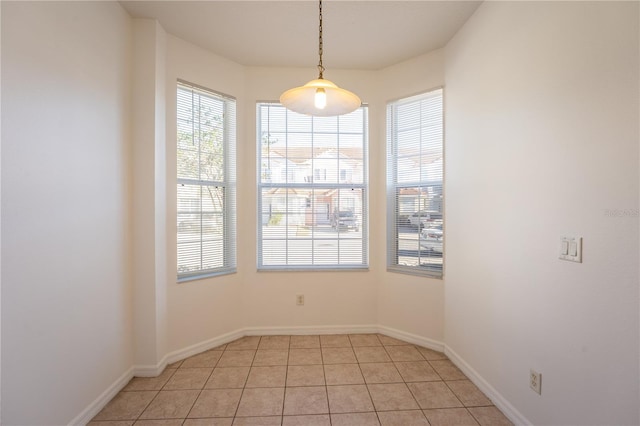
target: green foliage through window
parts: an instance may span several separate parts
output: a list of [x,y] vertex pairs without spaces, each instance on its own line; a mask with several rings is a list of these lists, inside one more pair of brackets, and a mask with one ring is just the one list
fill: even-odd
[[177,90],[177,244],[178,280],[234,271],[236,266],[235,253],[235,100],[180,81]]

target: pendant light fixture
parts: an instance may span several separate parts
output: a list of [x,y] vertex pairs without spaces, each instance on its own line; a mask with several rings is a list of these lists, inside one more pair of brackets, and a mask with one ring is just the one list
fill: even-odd
[[325,70],[322,60],[323,48],[322,7],[322,0],[319,0],[319,60],[318,67],[319,75],[318,79],[312,80],[302,86],[290,89],[283,93],[280,97],[280,103],[290,110],[302,114],[316,116],[333,116],[346,114],[352,112],[362,105],[359,97],[350,91],[341,88],[329,80],[323,78],[323,74]]

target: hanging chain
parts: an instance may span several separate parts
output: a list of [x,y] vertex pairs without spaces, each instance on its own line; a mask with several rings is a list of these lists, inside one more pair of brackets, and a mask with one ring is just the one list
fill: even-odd
[[323,25],[322,12],[322,0],[319,0],[319,64],[318,62],[319,79],[323,79],[323,73],[325,69],[323,65],[322,57],[323,55],[323,30],[322,23]]

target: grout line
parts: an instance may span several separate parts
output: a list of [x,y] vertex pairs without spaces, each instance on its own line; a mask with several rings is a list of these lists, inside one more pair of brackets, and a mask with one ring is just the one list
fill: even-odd
[[[201,388],[197,389],[166,389],[169,383],[179,370],[187,370],[191,368],[202,368],[200,367],[183,367],[186,359],[181,361],[177,368],[172,368],[170,373],[162,385],[160,385],[158,390],[151,389],[155,394],[151,400],[145,406],[140,413],[133,421],[140,421],[142,416],[159,397],[160,393],[168,391],[198,391],[197,395],[182,422],[183,424],[187,421],[197,402],[206,388],[207,383],[211,380],[216,369],[223,368],[246,367],[244,366],[238,366],[218,367],[222,358],[227,352],[230,354],[237,351],[253,350],[253,354],[244,383],[241,388],[241,393],[237,403],[235,411],[231,419],[235,421],[245,390],[252,388],[247,388],[248,380],[253,369],[259,367],[278,367],[282,364],[274,364],[270,362],[263,366],[255,365],[259,350],[286,350],[285,374],[283,392],[283,398],[280,417],[281,417],[280,425],[284,425],[285,415],[284,410],[286,403],[286,396],[288,388],[320,386],[304,384],[297,386],[289,386],[287,383],[292,349],[319,349],[323,376],[325,395],[327,403],[327,411],[326,415],[329,419],[329,425],[333,424],[331,415],[354,414],[365,414],[361,412],[332,413],[328,392],[329,385],[327,381],[326,365],[354,365],[354,363],[348,362],[343,362],[336,364],[326,364],[325,356],[323,350],[329,350],[338,349],[338,353],[342,348],[344,353],[348,347],[356,360],[357,370],[362,378],[375,413],[378,420],[381,424],[381,419],[378,413],[385,412],[405,411],[406,410],[392,409],[378,410],[373,399],[370,389],[370,385],[382,385],[402,383],[409,392],[418,409],[427,421],[429,421],[424,412],[426,409],[421,408],[416,396],[408,385],[418,383],[433,383],[437,381],[443,382],[448,390],[453,394],[456,399],[462,406],[457,408],[463,408],[473,419],[479,423],[479,421],[468,408],[481,407],[496,407],[493,403],[486,405],[467,407],[449,385],[449,382],[457,382],[470,380],[465,374],[463,378],[451,380],[445,380],[442,375],[434,366],[431,362],[445,361],[449,360],[448,358],[429,360],[420,350],[418,345],[408,343],[400,345],[396,344],[386,345],[382,342],[377,334],[372,334],[377,337],[378,345],[368,343],[361,346],[353,346],[352,334],[346,334],[348,345],[328,346],[322,346],[322,335],[317,335],[319,347],[310,348],[292,348],[292,336],[289,336],[287,348],[259,348],[262,343],[266,344],[268,339],[264,340],[266,336],[258,336],[256,349],[242,348],[231,349],[227,346],[233,342],[224,345],[224,348],[216,347],[203,352],[217,351],[222,353],[213,364],[210,372],[205,379]],[[381,361],[375,363],[387,363],[391,364],[402,380],[398,382],[368,383],[362,369],[362,364],[368,364],[360,361],[356,354],[356,348],[381,348],[388,357],[390,361]],[[407,382],[407,379],[399,371],[398,365],[402,363],[421,363],[426,362],[429,367],[434,371],[439,380],[422,380],[415,382]],[[421,360],[416,360],[396,361],[391,356],[389,351],[390,347],[401,347],[412,347],[419,352]],[[316,366],[319,364],[303,364],[299,367],[309,367]],[[330,386],[360,386],[358,385],[336,384]],[[121,392],[137,392],[136,390],[126,391],[122,390]],[[262,388],[269,388],[274,386],[259,387]],[[304,414],[292,414],[292,416],[302,415]],[[325,415],[323,412],[316,415]],[[403,354],[400,353],[400,360]],[[167,368],[162,371],[166,372]],[[330,344],[333,342],[326,342]],[[233,388],[225,389],[230,390]]]
[[465,409],[470,416],[471,414],[471,417],[475,420],[478,425],[480,425],[480,422],[478,418],[476,418],[476,416],[469,410],[465,407]]
[[432,365],[430,361],[427,360],[427,361],[436,374],[440,379],[440,381],[444,381],[444,380],[441,375],[436,368]]
[[287,349],[287,357],[285,371],[285,386],[283,398],[283,404],[281,420],[281,426],[283,426],[284,420],[284,406],[286,401],[286,397],[287,393],[286,392],[288,376],[289,362],[291,347],[291,336],[289,336],[289,343]]
[[[258,340],[258,344],[255,351],[254,356],[252,359],[251,364],[249,367],[249,371],[243,387],[241,393],[240,397],[237,404],[236,409],[233,416],[232,423],[234,422],[238,412],[240,404],[243,398],[245,389],[248,382],[249,377],[251,373],[252,363],[253,365],[253,360],[255,357],[256,352],[257,354],[257,347],[259,347],[260,339],[261,341],[262,337],[261,335]],[[228,343],[226,348],[225,346],[225,353],[228,347]]]
[[[198,393],[187,413],[183,422],[184,423],[193,409],[196,403],[205,389],[206,385],[213,374],[217,365],[222,357],[222,355],[220,355],[220,356],[215,362],[209,374],[203,384],[202,387]],[[183,362],[180,366],[184,365],[184,359]],[[205,353],[209,351],[206,351],[202,353]]]
[[159,395],[160,391],[156,391],[156,395],[154,395],[154,396],[140,413],[136,418],[134,422],[134,424],[135,424],[149,407],[152,403],[157,397]]
[[[325,394],[327,402],[327,415],[329,419],[329,423],[331,426],[331,408],[329,399],[328,394],[328,389],[325,366],[324,362],[320,365],[322,365],[323,376],[324,380],[324,386]],[[322,351],[321,354],[321,359],[323,362],[322,357]]]
[[[369,396],[375,414],[378,421],[378,424],[381,424],[381,421],[378,415],[378,411],[376,407],[370,392],[369,385],[364,377],[363,373],[363,378],[365,382],[365,387]],[[360,361],[357,359],[357,355],[356,358],[357,364],[361,371],[360,365]]]
[[285,367],[285,377],[284,382],[283,397],[281,415],[281,419],[280,424],[282,425],[284,421],[284,409],[286,400],[287,390],[288,371],[289,367],[288,360],[289,362],[289,354],[291,342],[291,336],[289,336],[289,342],[287,348],[287,363]]
[[415,402],[422,415],[427,421],[430,425],[430,423],[422,411],[422,408],[419,402],[406,381],[404,377],[400,374],[404,384],[407,389]]

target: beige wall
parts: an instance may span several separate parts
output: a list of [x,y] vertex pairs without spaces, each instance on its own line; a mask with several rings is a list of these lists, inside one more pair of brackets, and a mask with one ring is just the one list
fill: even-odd
[[[238,172],[238,274],[178,284],[169,281],[168,292],[170,350],[177,350],[238,329],[250,329],[254,332],[304,332],[310,330],[370,329],[378,326],[378,287],[386,262],[384,247],[386,239],[385,224],[385,174],[378,172],[385,169],[385,145],[384,126],[370,126],[370,170],[378,171],[370,174],[370,267],[368,271],[336,272],[257,272],[256,247],[257,223],[255,111],[256,102],[277,100],[280,94],[293,84],[302,84],[315,77],[315,69],[245,68],[169,35],[167,70],[168,199],[175,199],[175,158],[173,154],[175,145],[175,80],[179,78],[238,98],[238,133],[237,150]],[[442,289],[440,281],[436,282],[437,289],[420,292],[424,278],[403,276],[397,279],[405,294],[391,298],[392,302],[383,305],[389,319],[396,312],[404,312],[403,301],[413,303],[416,309],[398,323],[391,322],[388,326],[400,328],[414,321],[407,331],[438,342],[442,335]],[[388,82],[396,71],[390,70],[381,80],[377,72],[334,70],[328,72],[327,77],[358,93],[369,106],[369,119],[385,117],[384,89],[389,93]],[[429,58],[415,61],[413,72],[417,76],[424,64],[428,67],[429,79],[401,87],[411,93],[441,85],[444,79],[442,54],[436,54]],[[169,278],[175,276],[175,259],[174,240],[175,206],[168,202],[167,228],[169,237],[167,262]],[[305,307],[295,306],[295,294],[305,294]],[[408,66],[398,68],[397,75],[405,79]],[[419,295],[409,293],[411,288],[418,289]],[[430,307],[422,310],[421,301]]]
[[[238,172],[238,274],[179,284],[169,283],[169,326],[171,330],[170,348],[176,350],[239,328],[265,332],[299,332],[336,329],[369,330],[382,324],[440,343],[442,337],[443,297],[441,281],[424,284],[430,280],[413,276],[386,276],[386,194],[385,165],[385,126],[371,125],[369,138],[370,150],[369,158],[370,178],[369,204],[370,210],[369,225],[370,267],[368,271],[339,272],[257,272],[256,248],[257,222],[255,106],[257,101],[272,101],[293,84],[303,84],[316,76],[312,69],[243,68],[176,38],[169,37],[167,85],[168,100],[167,104],[168,164],[168,199],[173,199],[175,159],[171,145],[175,146],[175,101],[171,90],[177,77],[238,98],[238,139],[237,150]],[[443,56],[441,52],[380,72],[336,70],[327,72],[327,77],[357,93],[369,107],[369,119],[374,123],[384,119],[386,100],[399,97],[391,95],[395,89],[403,96],[443,85]],[[175,206],[168,204],[169,247],[173,247]],[[382,287],[386,300],[381,303],[384,314],[384,323],[378,315],[381,277],[384,273],[385,279]],[[168,252],[169,277],[175,277],[175,249]],[[295,306],[295,294],[305,294],[305,307]],[[409,76],[427,75],[412,82]],[[192,322],[193,316],[199,316],[203,321]]]
[[[256,101],[277,101],[281,93],[294,85],[301,85],[316,77],[317,70],[307,69],[248,68],[246,83],[247,104],[241,116],[246,138],[239,143],[242,147],[239,158],[239,163],[247,166],[240,169],[239,198],[239,225],[239,270],[241,270],[243,286],[241,316],[243,326],[251,328],[274,327],[294,330],[300,327],[324,328],[340,326],[353,327],[366,327],[376,323],[375,291],[377,279],[374,271],[332,272],[256,272],[256,245],[257,226],[256,159]],[[372,99],[372,86],[374,74],[369,72],[328,70],[326,77],[341,86],[358,93],[366,104]],[[295,305],[295,294],[305,294],[305,305],[301,307]],[[377,237],[376,226],[372,222],[369,235],[372,246]],[[379,136],[372,133],[369,143],[376,144]]]
[[[429,340],[438,345],[443,342],[444,324],[444,287],[446,280],[448,259],[445,259],[444,279],[436,279],[386,272],[386,233],[370,247],[377,253],[375,258],[379,268],[379,283],[377,299],[378,309],[378,324]],[[371,120],[371,127],[376,129],[380,136],[379,144],[371,144],[371,155],[377,157],[379,164],[378,170],[386,170],[386,103],[391,101],[421,93],[443,86],[445,75],[444,51],[440,49],[380,71],[376,86],[380,103],[378,114]],[[377,225],[382,232],[386,232],[387,205],[386,200],[386,173],[377,173],[371,176],[379,195],[379,204],[375,210]],[[445,175],[445,200],[446,198],[446,179]]]
[[[448,47],[379,71],[328,70],[326,77],[359,94],[369,106],[369,222],[370,269],[351,272],[256,272],[256,167],[255,102],[276,100],[283,90],[315,78],[315,69],[246,68],[168,34],[154,21],[131,20],[117,3],[2,3],[2,10],[2,422],[8,424],[66,422],[96,408],[132,371],[149,373],[163,367],[168,358],[241,333],[381,329],[446,348],[499,396],[513,420],[538,424],[638,423],[638,217],[606,217],[604,209],[638,209],[638,3],[484,3]],[[175,114],[177,77],[238,98],[238,273],[177,284],[175,239],[176,135]],[[438,280],[386,272],[385,103],[445,84],[447,228],[445,278]],[[582,235],[585,239],[583,265],[560,262],[556,255],[560,235]],[[544,373],[542,397],[527,389],[529,367]],[[305,294],[305,307],[295,306],[295,294]],[[32,397],[48,403],[32,407]]]
[[2,2],[2,266],[2,424],[66,424],[129,370],[133,362],[133,340],[130,268],[131,245],[130,234],[130,116],[131,20],[117,3],[62,3]]
[[132,151],[133,172],[132,177],[133,200],[132,225],[133,243],[132,250],[134,290],[133,294],[134,312],[134,349],[136,365],[158,365],[167,351],[167,290],[166,257],[167,253],[166,208],[166,142],[164,121],[165,111],[165,71],[166,33],[155,20],[133,19],[133,54]]
[[[498,391],[524,418],[536,425],[638,424],[638,347],[638,213],[638,120],[638,53],[638,3],[587,2],[485,2],[446,48],[446,68],[447,265],[445,336],[446,345]],[[582,264],[557,259],[561,235],[584,237]],[[530,367],[542,373],[542,396],[527,387]],[[630,211],[632,216],[610,217],[606,210]]]
[[[167,307],[168,345],[169,351],[176,351],[211,339],[238,330],[241,323],[241,299],[242,285],[240,273],[177,284],[176,223],[176,207],[175,202],[166,201],[167,218],[166,222],[167,242],[166,256],[167,280]],[[245,104],[244,85],[245,69],[241,66],[172,36],[168,36],[166,60],[166,117],[166,142],[167,172],[165,176],[167,191],[167,200],[176,200],[176,190],[176,82],[178,78],[237,98],[237,106],[238,116]],[[245,129],[238,125],[237,131],[238,149],[238,159],[244,149]],[[238,209],[240,209],[242,195],[238,195]],[[242,226],[238,226],[238,232],[242,232]],[[240,248],[239,254],[247,250]],[[240,186],[237,194],[242,193]],[[238,162],[238,169],[243,166]]]

